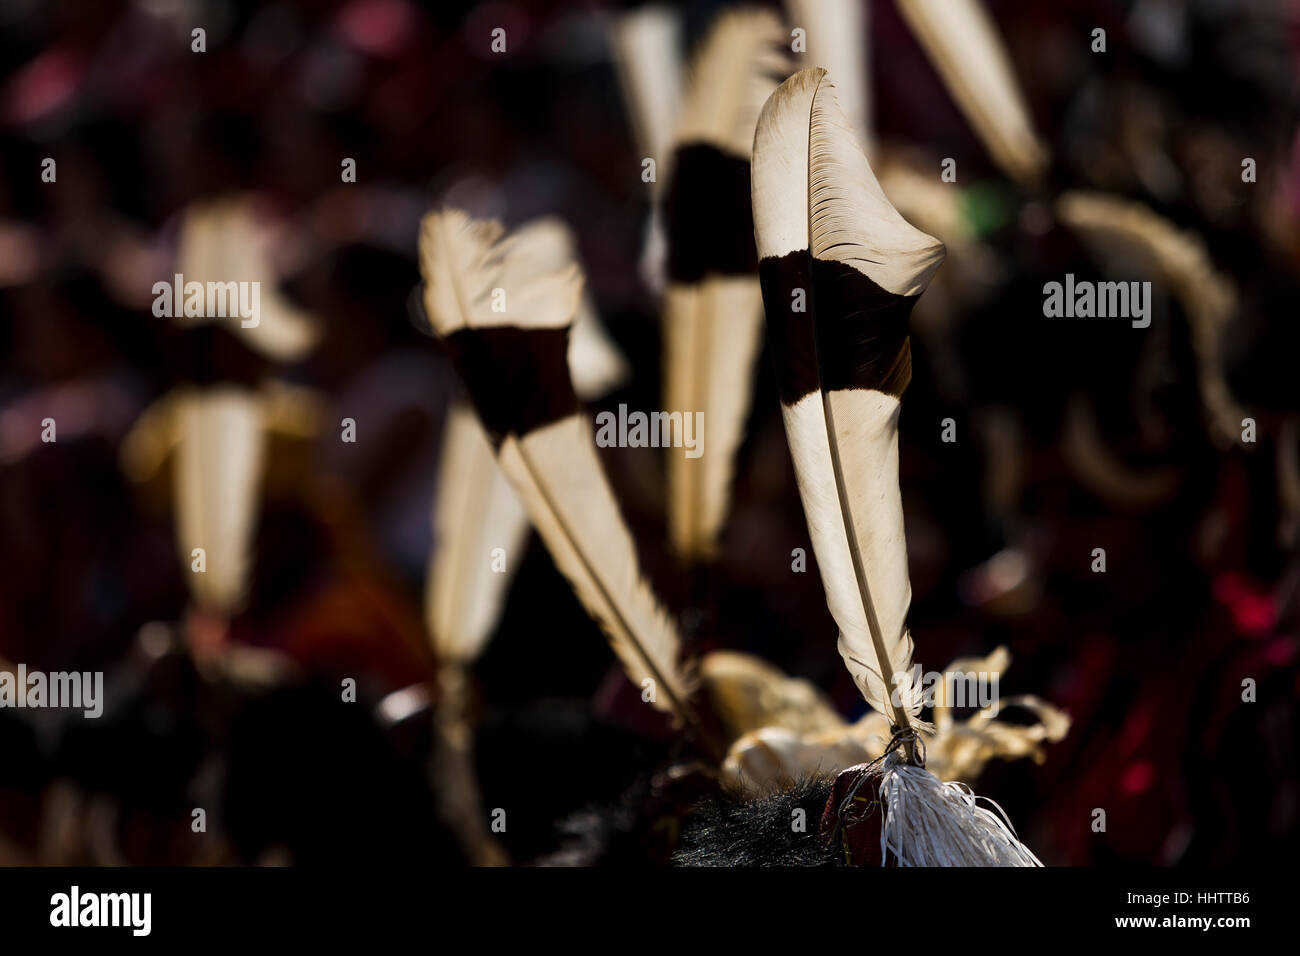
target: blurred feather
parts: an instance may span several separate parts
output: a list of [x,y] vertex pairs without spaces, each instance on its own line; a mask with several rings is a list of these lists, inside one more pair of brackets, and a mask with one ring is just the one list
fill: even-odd
[[682,84],[681,32],[680,15],[668,6],[649,5],[617,17],[610,35],[611,49],[625,105],[629,114],[637,148],[643,157],[654,157],[665,175],[670,160],[668,151],[680,108]]
[[634,142],[641,158],[654,158],[656,165],[655,181],[651,184],[652,201],[639,268],[644,282],[655,294],[661,294],[665,284],[667,246],[662,219],[653,198],[659,187],[671,174],[671,140],[680,110],[683,76],[680,14],[667,6],[649,5],[618,17],[610,33],[610,43],[621,92],[632,126]]
[[690,561],[713,557],[728,507],[735,459],[750,406],[754,362],[761,342],[761,297],[753,248],[749,193],[749,154],[759,109],[789,67],[780,46],[785,36],[779,20],[770,13],[743,9],[722,14],[695,56],[677,139],[673,177],[666,208],[669,231],[669,283],[664,310],[664,401],[668,410],[702,414],[710,432],[707,449],[697,458],[671,452],[668,461],[669,534],[676,550]]
[[1007,175],[1026,188],[1035,186],[1047,164],[1047,150],[1036,134],[1018,82],[995,25],[979,0],[897,0],[898,8],[930,58],[952,96],[995,161]]
[[[445,427],[434,512],[434,558],[430,561],[426,589],[426,618],[435,653],[440,661],[468,665],[478,658],[497,622],[511,578],[518,565],[528,530],[527,515],[515,492],[498,467],[485,434],[469,409],[459,404],[450,410]],[[493,559],[493,551],[500,548],[505,556],[500,568]]]
[[[187,392],[180,397],[175,411],[179,438],[177,464],[173,472],[177,510],[177,542],[182,563],[192,571],[185,577],[196,602],[204,609],[227,616],[239,610],[246,595],[251,571],[252,545],[264,459],[263,413],[255,392],[230,386]],[[205,571],[193,570],[193,550],[203,548]]]
[[[640,571],[635,545],[596,455],[591,428],[573,393],[566,361],[568,334],[581,300],[582,275],[573,261],[558,269],[538,266],[547,259],[523,236],[504,237],[499,223],[474,221],[462,212],[449,210],[425,217],[419,253],[425,282],[425,308],[435,332],[447,342],[485,427],[496,445],[499,465],[514,485],[560,571],[567,577],[585,608],[602,627],[633,683],[653,680],[653,706],[685,718],[691,683],[679,662],[680,638]],[[491,307],[502,299],[493,292],[509,296],[500,312]]]
[[[264,476],[266,493],[287,492],[297,497],[310,457],[309,444],[318,433],[324,414],[324,400],[315,390],[268,378],[256,392],[266,442]],[[192,389],[178,388],[164,394],[141,412],[121,442],[118,454],[120,467],[129,481],[146,487],[148,495],[164,502],[170,497],[175,484],[170,472],[176,465],[175,452],[184,435],[181,410],[192,397]]]
[[868,32],[869,0],[786,0],[785,5],[791,26],[805,28],[807,47],[805,55],[799,58],[801,67],[822,67],[835,79],[839,102],[851,126],[858,131],[868,156],[874,156],[873,127],[871,116],[871,100]]
[[278,281],[267,260],[265,238],[260,231],[246,200],[218,200],[191,206],[186,212],[182,223],[177,268],[185,282],[214,283],[245,282],[258,284],[259,314],[256,326],[245,327],[239,315],[220,317],[187,317],[176,304],[174,321],[183,328],[216,320],[265,358],[280,362],[292,362],[301,358],[315,346],[319,336],[314,319],[291,303],[278,287]]

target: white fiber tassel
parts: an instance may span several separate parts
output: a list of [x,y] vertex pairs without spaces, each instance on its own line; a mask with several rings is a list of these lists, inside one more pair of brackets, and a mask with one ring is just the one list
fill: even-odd
[[883,863],[891,855],[896,866],[986,866],[1041,867],[1039,859],[1018,840],[996,804],[989,801],[998,813],[979,805],[980,798],[964,783],[941,781],[926,769],[907,762],[900,751],[896,750],[885,756],[878,770],[868,771],[879,776],[880,795],[884,808],[881,842]]

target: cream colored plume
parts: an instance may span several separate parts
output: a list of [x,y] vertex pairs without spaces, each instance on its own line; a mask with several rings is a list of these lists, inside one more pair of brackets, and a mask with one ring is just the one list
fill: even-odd
[[[632,373],[629,365],[602,325],[589,293],[584,291],[570,334],[568,352],[568,362],[575,392],[583,401],[593,401],[626,383]],[[535,261],[528,267],[540,270],[563,270],[568,265],[579,261],[576,238],[570,228],[558,217],[551,216],[531,220],[518,227],[514,233],[520,256],[532,257]]]
[[666,6],[650,5],[617,17],[610,35],[611,48],[623,100],[630,118],[634,141],[640,160],[653,159],[656,167],[655,178],[647,185],[651,211],[646,223],[643,247],[638,270],[645,285],[657,296],[664,292],[667,246],[662,219],[656,199],[662,184],[668,181],[672,170],[671,143],[680,110],[684,74],[680,14]]
[[[172,500],[176,515],[177,545],[191,593],[202,607],[229,616],[240,609],[249,581],[256,518],[274,442],[303,443],[316,434],[325,411],[322,400],[313,390],[269,379],[256,390],[230,385],[202,388],[182,385],[161,397],[141,412],[119,447],[119,463],[126,478],[137,485],[165,480],[170,471]],[[190,571],[195,563],[193,548],[204,548],[204,572]],[[297,480],[291,473],[278,480]]]
[[[199,606],[229,617],[243,606],[250,580],[253,540],[264,461],[263,410],[255,392],[230,386],[183,392],[175,408],[178,441],[176,466],[173,471],[175,500],[177,504],[177,543],[191,593]],[[196,549],[202,549],[202,570],[196,570]]]
[[[690,688],[685,669],[679,663],[680,637],[640,571],[635,544],[597,457],[590,419],[578,409],[573,394],[513,394],[498,370],[534,364],[534,373],[560,390],[569,372],[537,366],[556,360],[545,348],[546,333],[570,328],[581,302],[582,276],[576,262],[549,268],[526,233],[507,237],[499,224],[475,221],[460,211],[429,213],[422,226],[420,256],[425,283],[425,309],[439,336],[465,336],[481,345],[475,365],[458,365],[477,403],[491,401],[494,413],[504,415],[497,457],[559,569],[569,581],[583,605],[604,630],[630,678],[658,708],[684,717]],[[474,332],[489,328],[511,331],[505,339],[474,339]],[[507,291],[507,310],[493,312],[494,288]],[[553,417],[538,419],[539,409],[556,409]]]
[[1025,100],[996,27],[979,0],[896,0],[898,8],[925,50],[953,98],[997,164],[1012,178],[1027,188],[1037,184],[1047,165],[1047,150],[1035,132]]
[[522,554],[528,531],[527,515],[515,491],[501,471],[483,429],[468,406],[456,405],[449,412],[444,432],[439,480],[434,508],[434,553],[429,565],[426,592],[427,624],[438,660],[470,664],[479,657],[498,620],[506,592]]
[[[457,404],[448,414],[440,462],[438,491],[433,513],[435,551],[429,563],[426,590],[426,617],[438,658],[469,663],[478,658],[496,623],[529,531],[528,516],[512,485],[501,472],[494,452],[471,408]],[[568,362],[577,395],[591,401],[626,382],[630,367],[601,326],[589,296],[584,294],[569,338]],[[533,220],[516,230],[516,262],[530,271],[564,270],[577,259],[576,243],[570,229],[556,216]],[[500,565],[491,559],[495,548],[503,551]]]
[[750,8],[738,8],[721,13],[691,60],[687,90],[675,136],[676,146],[694,143],[711,144],[735,156],[748,157],[752,147],[755,124],[766,99],[790,70],[786,32],[779,19],[768,11]]
[[681,52],[681,27],[679,14],[667,6],[649,5],[617,17],[610,33],[611,48],[621,91],[630,116],[636,145],[642,156],[655,159],[659,171],[655,181],[662,181],[669,172],[671,142],[681,103],[683,70]]
[[859,132],[863,146],[869,155],[874,153],[868,30],[870,0],[784,0],[789,25],[805,29],[807,48],[803,56],[795,55],[800,67],[822,67],[834,78],[841,107],[853,128]]
[[[203,390],[182,386],[167,393],[152,403],[140,414],[123,440],[119,450],[119,462],[126,478],[136,484],[151,481],[168,466],[184,435],[187,422],[182,413]],[[263,428],[268,440],[308,441],[317,433],[325,411],[324,401],[314,390],[269,378],[256,391]]]
[[[762,293],[755,273],[723,275],[706,269],[697,281],[673,280],[667,288],[664,312],[664,402],[667,409],[687,415],[702,412],[708,438],[702,455],[690,459],[677,447],[668,452],[669,535],[676,551],[690,562],[713,557],[729,505],[735,460],[751,403],[754,363],[762,343]],[[766,11],[739,9],[721,14],[692,60],[689,86],[676,139],[677,148],[705,145],[733,157],[749,159],[759,109],[790,67],[783,45],[786,34],[777,17]],[[743,228],[739,242],[749,244],[749,223],[721,221],[708,223],[722,245],[732,245],[732,231]],[[699,176],[703,170],[682,167],[674,175]],[[695,184],[690,193],[708,192],[708,185]]]
[[183,328],[216,320],[261,355],[273,361],[292,362],[301,358],[317,343],[319,335],[314,321],[309,314],[297,308],[278,288],[278,279],[268,260],[265,240],[245,199],[222,199],[193,205],[186,211],[181,228],[177,267],[185,282],[214,283],[256,283],[258,307],[257,325],[245,328],[243,319],[237,314],[224,317],[186,316],[181,303],[174,303],[174,321]]
[[[855,135],[837,104],[826,71],[810,68],[785,81],[765,106],[754,141],[753,206],[760,265],[771,302],[791,302],[789,283],[810,284],[815,315],[775,309],[766,316],[775,339],[786,343],[777,358],[779,378],[787,382],[806,377],[796,394],[782,394],[782,413],[800,492],[829,605],[840,631],[839,650],[865,699],[903,730],[919,723],[920,692],[912,673],[913,642],[905,620],[911,597],[899,480],[897,434],[900,396],[910,380],[910,348],[906,334],[906,300],[919,295],[943,260],[944,245],[907,223],[885,197]],[[856,313],[856,324],[835,311],[871,288],[882,303]],[[844,378],[835,363],[854,353],[856,369]],[[822,366],[835,367],[836,380],[824,380]]]

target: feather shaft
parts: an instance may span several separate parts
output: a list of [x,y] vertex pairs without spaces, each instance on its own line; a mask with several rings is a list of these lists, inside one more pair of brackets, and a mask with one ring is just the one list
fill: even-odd
[[[908,225],[883,195],[853,130],[838,107],[824,69],[805,70],[785,82],[766,104],[755,137],[753,190],[755,227],[765,307],[777,367],[783,414],[800,492],[831,612],[840,628],[839,650],[866,700],[900,729],[919,726],[921,694],[912,666],[913,644],[905,622],[910,597],[897,458],[898,401],[911,376],[906,316],[943,257],[943,244]],[[802,310],[792,305],[802,291],[808,305]]]
[[444,339],[496,449],[498,463],[515,487],[556,564],[592,617],[600,624],[631,680],[654,679],[653,706],[694,722],[688,703],[691,682],[687,670],[679,664],[680,638],[641,574],[635,544],[596,455],[590,420],[579,409],[566,360],[568,337],[581,297],[581,274],[572,260],[559,266],[538,252],[522,232],[506,238],[499,224],[478,222],[455,210],[426,216],[421,239],[421,265],[425,280],[425,307],[435,332]]

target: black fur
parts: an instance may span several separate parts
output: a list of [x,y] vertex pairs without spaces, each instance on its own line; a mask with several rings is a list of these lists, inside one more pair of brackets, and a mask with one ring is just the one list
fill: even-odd
[[[826,845],[819,832],[819,825],[833,782],[825,779],[804,780],[778,794],[751,801],[725,795],[703,801],[687,819],[673,862],[677,866],[814,867],[843,865],[843,857],[834,846]],[[803,832],[798,832],[793,825],[795,809],[804,810]]]

